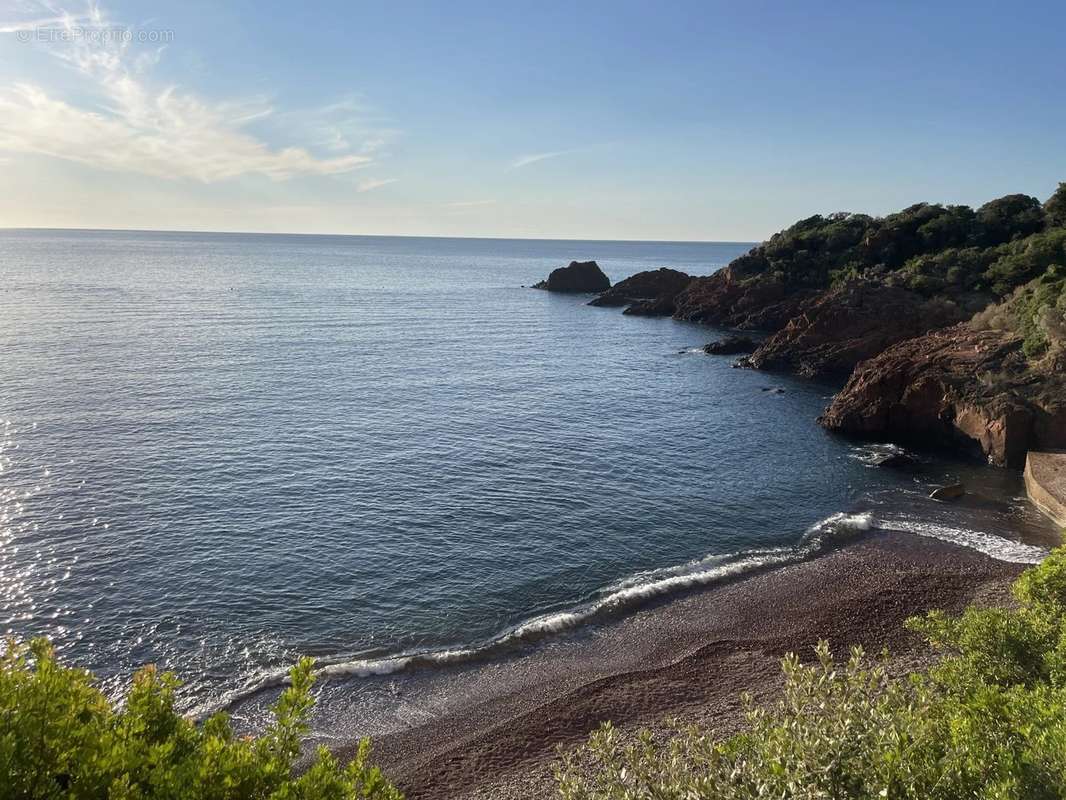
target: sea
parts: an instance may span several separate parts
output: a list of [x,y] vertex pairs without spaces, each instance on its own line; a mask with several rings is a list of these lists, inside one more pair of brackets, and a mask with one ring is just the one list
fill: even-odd
[[[875,465],[891,448],[831,436],[814,422],[840,385],[732,368],[732,358],[705,355],[700,347],[725,331],[587,306],[588,296],[553,294],[528,287],[570,260],[595,259],[613,281],[660,266],[708,276],[751,247],[751,243],[575,241],[52,230],[0,230],[0,630],[18,639],[49,636],[64,661],[93,670],[105,691],[120,701],[133,671],[148,663],[180,675],[179,705],[191,715],[239,707],[283,684],[286,668],[302,655],[316,657],[323,680],[344,679],[351,686],[510,658],[520,650],[603,625],[642,607],[779,564],[810,558],[863,532],[910,533],[951,541],[1007,561],[1036,562],[1059,537],[1026,499],[1018,473],[948,456],[919,455],[919,469],[900,472]],[[962,505],[928,500],[932,486],[959,480],[971,489]]]

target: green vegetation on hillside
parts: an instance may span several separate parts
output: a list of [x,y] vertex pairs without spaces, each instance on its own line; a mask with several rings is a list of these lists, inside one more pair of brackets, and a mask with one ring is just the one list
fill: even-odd
[[1048,225],[1056,227],[1066,227],[1066,183],[1060,183],[1056,191],[1049,200],[1045,203],[1044,208],[1048,223]]
[[1066,350],[1066,257],[1056,264],[1050,266],[1044,274],[1015,290],[1013,295],[1000,304],[993,305],[974,317],[973,323],[976,327],[1011,331],[1023,337],[1023,350],[1030,359],[1038,359],[1048,354],[1055,356]]
[[26,648],[10,641],[0,663],[0,797],[41,800],[64,798],[71,800],[105,799],[241,800],[256,798],[283,800],[401,800],[401,795],[368,761],[368,745],[364,742],[353,762],[342,768],[324,747],[301,775],[294,769],[313,702],[309,693],[313,682],[310,659],[303,660],[291,672],[291,683],[273,708],[274,722],[259,738],[236,738],[225,714],[219,714],[198,725],[174,712],[175,678],[146,668],[137,674],[123,708],[113,707],[84,671],[59,665],[47,642],[39,639]]
[[1039,276],[1052,264],[1062,264],[1066,240],[1066,184],[1061,184],[1056,194],[1043,205],[1035,198],[1016,193],[989,202],[975,210],[967,206],[920,203],[884,217],[845,213],[817,215],[801,220],[733,262],[735,274],[746,279],[771,279],[802,288],[825,289],[854,277],[910,289],[927,296],[977,294],[980,305],[1008,294],[1015,288]]
[[593,736],[584,751],[566,757],[557,772],[562,800],[732,800],[762,798],[868,798],[1043,800],[1066,797],[1066,551],[1063,547],[1015,582],[1016,608],[969,609],[958,619],[935,613],[908,623],[945,656],[930,672],[892,680],[881,665],[869,665],[859,649],[844,666],[835,665],[826,644],[819,645],[814,665],[803,665],[794,655],[784,659],[786,686],[783,698],[770,710],[750,710],[748,731],[723,740],[697,728],[686,729],[663,741],[646,732],[632,740],[607,725]]

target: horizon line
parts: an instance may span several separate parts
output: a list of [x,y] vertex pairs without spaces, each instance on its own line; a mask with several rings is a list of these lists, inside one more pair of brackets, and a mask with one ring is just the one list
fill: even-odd
[[1,232],[24,231],[100,232],[107,233],[162,233],[185,234],[285,236],[372,238],[448,239],[467,240],[504,241],[610,242],[658,244],[717,244],[754,245],[765,240],[662,239],[627,239],[532,236],[467,236],[424,234],[379,234],[258,231],[185,229],[61,227],[46,226],[0,226]]

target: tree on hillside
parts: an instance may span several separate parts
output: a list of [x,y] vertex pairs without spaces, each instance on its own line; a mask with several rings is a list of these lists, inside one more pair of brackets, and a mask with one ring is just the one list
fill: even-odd
[[984,244],[991,246],[1004,243],[1039,232],[1045,227],[1046,221],[1043,207],[1036,198],[1022,194],[1012,194],[990,201],[979,208],[977,212],[977,220],[983,231]]
[[1044,207],[1048,225],[1058,227],[1066,227],[1066,182],[1060,182],[1056,192],[1045,202]]

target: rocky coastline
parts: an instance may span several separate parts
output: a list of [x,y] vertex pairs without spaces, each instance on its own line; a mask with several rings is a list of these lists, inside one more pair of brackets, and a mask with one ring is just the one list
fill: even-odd
[[710,343],[707,353],[748,353],[738,365],[845,383],[818,421],[831,432],[870,439],[980,453],[992,463],[1021,469],[1028,451],[1066,448],[1066,183],[1046,203],[1020,193],[993,200],[978,208],[921,203],[884,217],[845,213],[810,217],[777,234],[711,276],[694,277],[666,268],[641,272],[611,286],[595,262],[571,263],[538,287],[573,286],[592,275],[599,283],[590,306],[625,307],[624,313],[663,316],[761,335],[753,342]]
[[667,268],[659,269],[640,272],[612,286],[587,304],[593,306],[624,307],[623,314],[651,316],[672,316],[676,310],[676,298],[694,279],[684,272]]
[[964,323],[900,342],[873,358],[858,365],[845,386],[819,420],[829,430],[866,437],[981,451],[994,464],[1021,469],[1030,450],[1066,448],[1066,376],[1058,371],[1043,372],[1031,366],[1023,353],[1021,338],[1005,332],[975,329]]

